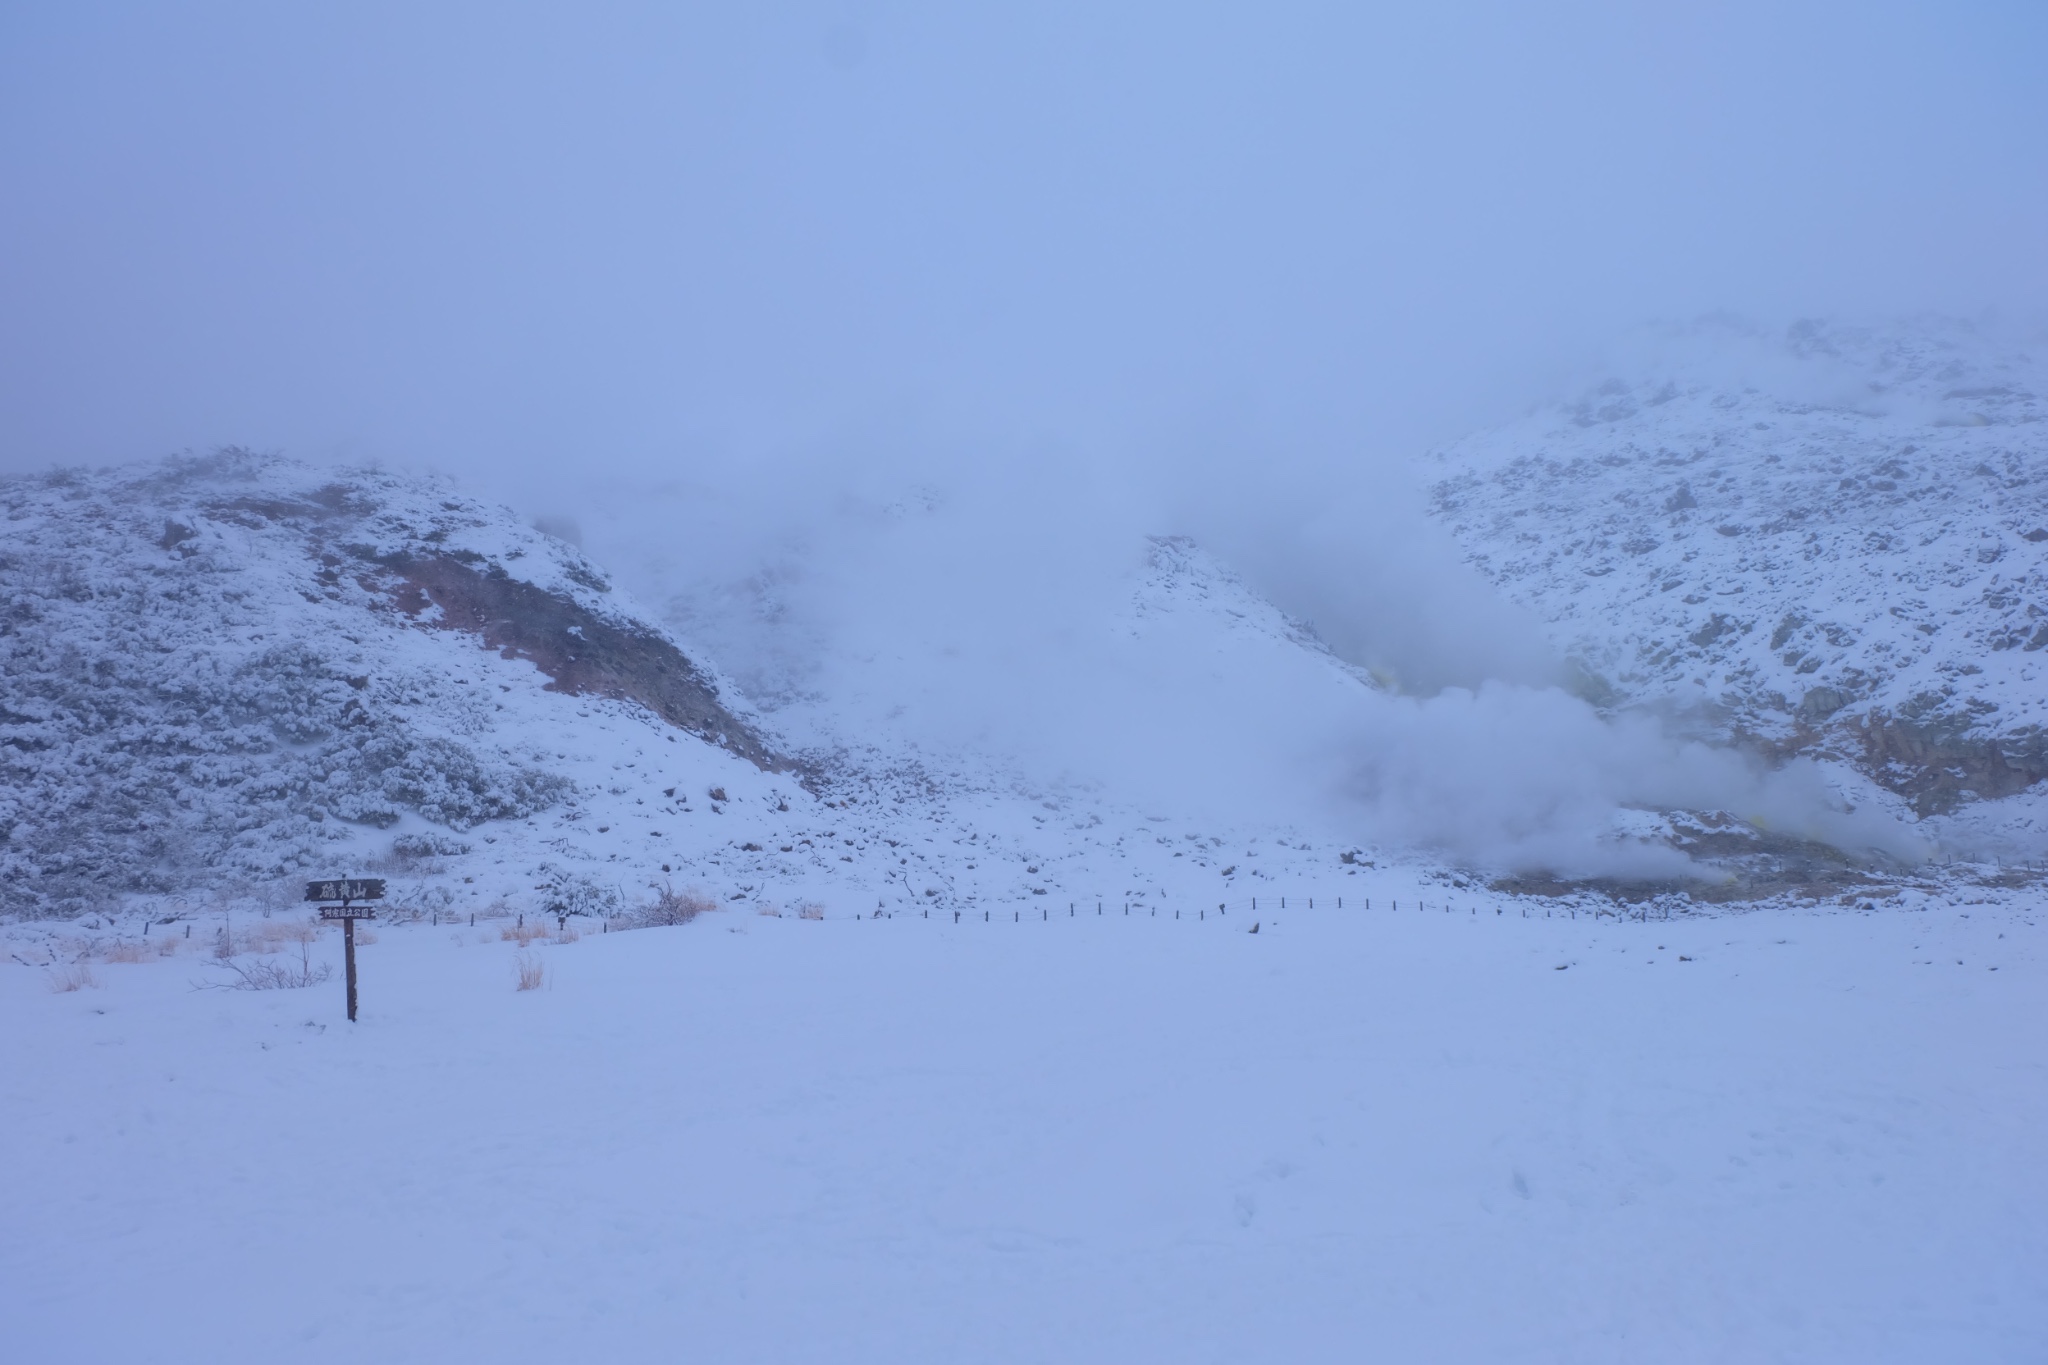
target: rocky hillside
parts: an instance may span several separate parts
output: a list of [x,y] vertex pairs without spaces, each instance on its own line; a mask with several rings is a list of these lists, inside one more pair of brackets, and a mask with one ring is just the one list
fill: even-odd
[[2048,774],[2048,395],[2040,362],[1956,324],[1871,330],[1803,324],[1776,338],[1709,328],[1690,338],[1692,360],[1609,382],[1577,399],[1437,451],[1431,459],[1435,508],[1471,558],[1506,594],[1540,614],[1581,671],[1581,690],[1605,705],[1651,705],[1695,729],[1782,755],[1800,753],[1849,762],[1926,816],[2025,791]]
[[561,710],[556,698],[612,698],[639,705],[669,727],[771,773],[788,766],[671,638],[616,602],[604,577],[565,545],[521,527],[509,514],[421,482],[368,473],[338,478],[283,461],[229,452],[100,475],[62,473],[0,484],[0,894],[9,910],[75,911],[127,892],[176,890],[228,877],[271,878],[316,865],[363,834],[412,823],[453,834],[572,803],[577,789],[551,746],[518,724],[532,709]]
[[[1044,788],[980,749],[935,754],[853,723],[821,724],[799,754],[694,649],[659,624],[572,547],[436,481],[361,471],[343,473],[232,451],[100,473],[66,472],[0,483],[0,915],[72,917],[86,912],[183,913],[183,906],[289,897],[300,874],[375,873],[393,880],[393,898],[411,912],[624,907],[669,883],[772,908],[826,901],[836,907],[955,909],[1082,898],[1199,904],[1236,889],[1356,875],[1344,845],[1303,838],[1274,820],[1245,828],[1194,824],[1112,792]],[[1369,686],[1283,615],[1185,541],[1154,542],[1118,611],[1095,627],[1177,673],[1192,659],[1239,659],[1251,679],[1287,678],[1335,703]]]

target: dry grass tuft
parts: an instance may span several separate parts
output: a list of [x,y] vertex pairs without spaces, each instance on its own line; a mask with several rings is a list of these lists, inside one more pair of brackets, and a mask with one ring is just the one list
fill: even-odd
[[499,936],[501,941],[516,942],[523,948],[537,940],[547,938],[549,934],[545,924],[537,918],[534,924],[523,926],[508,926],[502,929]]
[[[272,954],[317,942],[324,922],[311,918],[277,918],[224,926],[216,934],[210,952],[216,960],[224,962],[233,957],[245,954]],[[167,934],[160,938],[143,942],[156,942],[156,956],[168,956],[177,950],[175,936]],[[364,929],[359,928],[358,942],[373,941]],[[108,961],[144,960],[140,958],[117,958],[109,955]]]
[[778,918],[782,917],[782,911],[773,904],[763,902],[757,907],[757,914],[764,917],[773,917]]
[[798,918],[805,920],[823,921],[825,915],[824,906],[820,903],[807,901],[799,904],[796,908]]
[[286,945],[305,945],[316,941],[321,931],[321,922],[314,919],[277,919],[259,922],[239,936],[244,951],[263,953],[278,951]]
[[557,944],[566,944],[578,942],[583,935],[574,924],[564,924],[557,932],[554,937]]
[[[67,956],[78,962],[102,962],[116,964],[139,964],[169,957],[187,948],[200,946],[197,941],[187,942],[175,933],[165,932],[136,938],[69,937],[58,940],[52,945],[53,953]],[[208,950],[218,947],[217,941]]]
[[49,989],[54,993],[67,993],[89,988],[97,989],[101,984],[88,965],[80,963],[51,973]]
[[516,979],[516,991],[523,992],[539,989],[545,984],[546,970],[544,962],[534,954],[523,949],[515,957]]

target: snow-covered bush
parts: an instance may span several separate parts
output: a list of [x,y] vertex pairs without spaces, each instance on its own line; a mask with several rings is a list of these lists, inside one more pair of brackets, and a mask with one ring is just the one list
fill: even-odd
[[541,905],[546,912],[558,917],[577,916],[609,917],[617,912],[622,900],[616,888],[589,876],[544,861],[539,867],[536,888],[541,894]]

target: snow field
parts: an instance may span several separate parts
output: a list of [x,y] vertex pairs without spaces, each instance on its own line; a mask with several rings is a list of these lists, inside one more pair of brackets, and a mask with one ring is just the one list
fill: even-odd
[[2047,1109],[2040,916],[2022,907],[1872,913],[1776,911],[1673,923],[1326,909],[1178,922],[1135,915],[953,925],[949,917],[809,922],[727,910],[686,926],[535,944],[546,986],[514,991],[516,946],[483,929],[384,925],[362,953],[363,1023],[342,1023],[339,978],[302,992],[193,991],[194,959],[96,965],[99,987],[54,994],[41,970],[0,972],[0,1017],[14,1046],[1,1076],[0,1299],[16,1359],[671,1361],[2032,1360],[2048,1351],[2048,1180],[2037,1157]]

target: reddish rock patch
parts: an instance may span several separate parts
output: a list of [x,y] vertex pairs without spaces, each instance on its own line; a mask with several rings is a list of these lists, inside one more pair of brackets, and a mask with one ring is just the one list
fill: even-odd
[[481,569],[451,556],[409,557],[384,562],[397,580],[384,585],[398,609],[417,619],[430,604],[440,609],[440,619],[429,624],[472,632],[507,658],[526,658],[551,679],[547,689],[573,695],[593,695],[639,703],[672,725],[725,748],[768,771],[788,771],[794,766],[722,705],[707,676],[663,635],[604,619],[571,600],[509,575],[496,565]]

